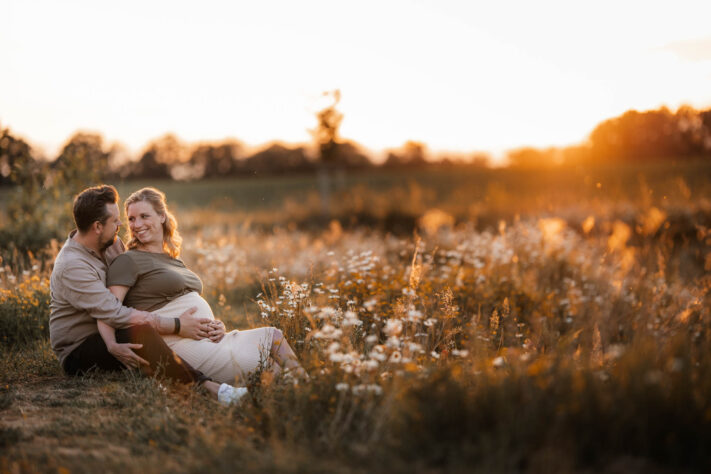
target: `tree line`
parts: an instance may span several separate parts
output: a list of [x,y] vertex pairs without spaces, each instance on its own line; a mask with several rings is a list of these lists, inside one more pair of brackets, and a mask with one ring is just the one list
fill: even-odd
[[[469,160],[453,160],[446,157],[434,161],[422,142],[408,141],[399,149],[389,151],[384,162],[377,165],[357,143],[340,138],[338,131],[343,116],[334,108],[340,97],[336,94],[334,104],[317,113],[318,126],[312,132],[315,147],[291,146],[275,143],[253,152],[237,140],[187,145],[170,133],[149,143],[137,159],[127,159],[120,146],[108,146],[99,134],[79,132],[71,137],[54,160],[47,162],[37,159],[30,145],[6,129],[0,130],[0,185],[19,183],[18,177],[31,174],[50,181],[58,176],[70,181],[75,177],[91,175],[98,179],[170,179],[187,180],[226,177],[242,177],[316,172],[323,169],[364,170],[377,168],[390,169],[407,169],[437,166],[473,166],[484,167],[490,165],[489,156],[481,153],[472,155]],[[641,112],[631,110],[597,125],[585,143],[562,148],[554,147],[544,149],[528,147],[508,151],[507,158],[508,166],[521,168],[604,162],[613,163],[625,162],[640,163],[658,159],[675,159],[706,158],[711,156],[711,109],[698,111],[686,105],[673,112],[666,108]]]
[[527,147],[510,151],[507,156],[509,165],[515,167],[530,167],[551,166],[570,164],[574,165],[593,163],[641,163],[659,160],[685,160],[711,157],[711,109],[697,110],[688,106],[682,106],[674,112],[665,107],[641,112],[632,109],[619,116],[605,120],[596,126],[590,134],[587,141],[581,144],[562,148],[554,147],[543,149]]

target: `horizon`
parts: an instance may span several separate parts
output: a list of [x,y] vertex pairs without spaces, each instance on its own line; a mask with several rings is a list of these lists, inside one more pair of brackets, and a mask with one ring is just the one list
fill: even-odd
[[[497,162],[507,149],[561,147],[583,143],[598,123],[630,110],[675,109],[684,104],[700,110],[711,106],[711,39],[702,13],[711,11],[711,7],[699,1],[680,2],[671,12],[665,4],[605,2],[594,7],[576,7],[554,0],[536,6],[520,3],[479,6],[459,2],[399,1],[387,4],[342,5],[334,13],[327,3],[313,1],[301,6],[282,2],[246,6],[217,1],[194,11],[187,2],[104,6],[81,0],[66,3],[38,2],[44,7],[41,18],[24,2],[10,0],[9,27],[0,32],[9,57],[4,64],[12,73],[0,74],[0,123],[51,160],[78,130],[101,134],[107,144],[120,143],[132,157],[152,141],[170,132],[188,144],[235,139],[254,149],[276,142],[299,145],[311,143],[308,130],[315,126],[315,113],[329,103],[321,93],[339,88],[343,96],[338,108],[344,116],[340,136],[359,145],[376,158],[412,139],[426,145],[431,155],[487,153]],[[640,22],[639,9],[644,8],[645,22]]]
[[[76,130],[48,156],[43,148],[37,148],[31,139],[15,132],[11,126],[0,123],[0,130],[7,128],[12,135],[25,141],[33,150],[36,158],[48,162],[52,162],[58,158],[63,147],[67,145],[75,135],[81,134],[96,135],[102,137],[104,149],[114,149],[120,156],[119,162],[139,161],[143,153],[154,143],[168,136],[175,137],[186,150],[191,150],[203,145],[212,145],[233,142],[241,146],[245,154],[239,158],[246,158],[251,155],[276,145],[291,149],[302,148],[309,154],[316,153],[318,145],[313,142],[289,142],[279,139],[275,139],[259,144],[250,144],[245,142],[237,137],[225,137],[213,140],[198,140],[189,142],[184,140],[172,132],[167,132],[151,139],[137,149],[130,149],[124,144],[118,141],[108,141],[101,132],[94,130]],[[479,157],[487,158],[489,167],[508,166],[508,153],[519,150],[532,149],[544,151],[549,150],[562,150],[568,147],[584,146],[588,143],[589,133],[584,139],[576,143],[562,144],[554,144],[538,147],[530,145],[523,145],[494,152],[487,150],[432,150],[427,143],[414,140],[409,141],[424,145],[425,159],[433,163],[448,159],[458,163],[468,163]],[[407,142],[403,143],[398,146],[380,150],[373,150],[354,140],[343,136],[337,143],[350,143],[354,145],[370,159],[373,164],[378,165],[385,162],[389,153],[403,151]],[[631,109],[624,112],[620,116],[627,112],[633,112],[646,113],[654,110],[639,110]],[[599,123],[619,117],[602,118]],[[679,109],[669,109],[673,114]],[[660,108],[667,107],[663,104]]]

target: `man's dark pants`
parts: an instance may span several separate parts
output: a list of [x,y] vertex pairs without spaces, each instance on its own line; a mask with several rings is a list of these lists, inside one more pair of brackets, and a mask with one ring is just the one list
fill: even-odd
[[[171,350],[155,329],[147,324],[115,330],[116,342],[121,343],[143,344],[142,349],[132,349],[136,354],[150,363],[149,370],[143,369],[147,373],[166,377],[184,383],[201,383],[209,378],[195,369]],[[66,357],[63,368],[68,375],[81,375],[91,370],[109,371],[113,372],[125,369],[122,363],[110,354],[100,334],[95,332]]]

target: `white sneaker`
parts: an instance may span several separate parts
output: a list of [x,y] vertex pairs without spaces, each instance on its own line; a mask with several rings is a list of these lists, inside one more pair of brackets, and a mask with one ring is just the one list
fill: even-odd
[[224,383],[220,385],[218,392],[218,400],[221,404],[226,406],[238,404],[241,400],[248,392],[247,387],[234,387],[228,384]]

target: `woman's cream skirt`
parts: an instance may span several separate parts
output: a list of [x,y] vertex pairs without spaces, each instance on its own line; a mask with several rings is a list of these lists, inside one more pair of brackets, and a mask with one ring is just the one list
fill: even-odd
[[[241,385],[245,385],[247,375],[259,368],[264,368],[268,366],[269,356],[273,338],[274,327],[263,327],[259,328],[241,331],[235,330],[228,332],[218,344],[208,339],[197,340],[171,335],[163,335],[164,339],[170,348],[192,366],[217,382]],[[176,318],[192,307],[198,308],[192,317],[215,319],[208,303],[197,292],[190,292],[173,300],[163,307],[153,312],[161,316]]]

